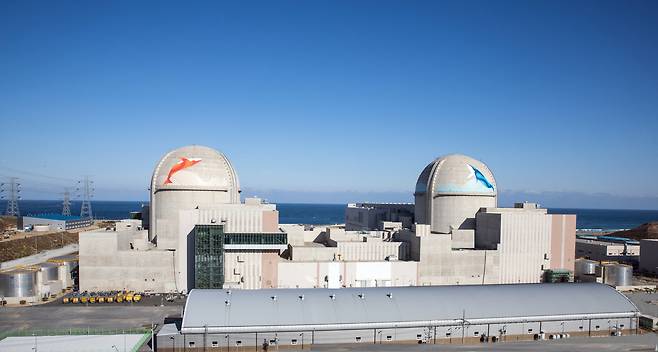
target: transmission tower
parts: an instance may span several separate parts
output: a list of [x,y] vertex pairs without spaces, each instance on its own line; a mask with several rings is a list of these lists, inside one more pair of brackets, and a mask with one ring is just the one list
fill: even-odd
[[[20,216],[20,213],[18,205],[18,200],[20,200],[20,184],[17,177],[10,177],[8,183],[0,183],[0,199],[7,199],[6,215],[15,216]],[[5,191],[7,191],[7,195],[5,195]]]
[[93,189],[93,180],[92,182],[87,175],[82,181],[78,181],[78,187],[75,189],[79,192],[82,192],[82,201],[80,217],[83,218],[92,218],[93,213],[92,215],[91,199],[93,196],[94,187]]
[[66,188],[63,194],[62,211],[62,215],[65,216],[71,216],[71,212],[70,207],[71,203],[70,198],[70,193],[68,189],[69,188]]

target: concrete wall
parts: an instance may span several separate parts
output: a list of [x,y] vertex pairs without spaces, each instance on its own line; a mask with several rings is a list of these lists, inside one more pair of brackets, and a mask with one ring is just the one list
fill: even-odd
[[350,287],[401,286],[417,285],[417,269],[418,263],[414,262],[396,261],[355,262],[351,261],[331,262],[303,262],[281,261],[278,265],[278,288],[287,288]]
[[576,215],[571,215],[553,214],[548,216],[551,218],[551,235],[550,258],[549,269],[564,269],[574,271],[576,231]]
[[[131,234],[112,231],[101,231],[82,232],[79,237],[80,252],[79,259],[80,267],[79,271],[80,291],[105,291],[121,289],[134,290],[140,292],[174,292],[185,288],[175,285],[173,272],[174,268],[175,252],[165,251],[155,249],[151,250],[141,250],[119,249],[119,238]],[[140,231],[138,239],[146,237],[146,231]]]
[[490,250],[452,250],[451,235],[447,234],[429,234],[420,236],[420,247],[419,278],[419,285],[479,284],[490,284],[499,283],[499,252]]
[[654,275],[658,275],[658,240],[652,239],[645,239],[640,241],[640,258],[639,267],[641,271],[653,274]]

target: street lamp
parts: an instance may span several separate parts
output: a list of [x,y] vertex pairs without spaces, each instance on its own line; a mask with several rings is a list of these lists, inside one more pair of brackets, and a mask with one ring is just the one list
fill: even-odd
[[304,347],[304,332],[303,332],[299,335],[301,338],[301,348],[303,351]]
[[175,352],[175,340],[174,336],[170,336],[169,338],[172,342],[172,351]]

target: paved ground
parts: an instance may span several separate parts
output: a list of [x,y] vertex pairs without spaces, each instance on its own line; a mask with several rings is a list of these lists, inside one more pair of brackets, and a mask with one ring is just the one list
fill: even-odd
[[362,344],[347,346],[313,346],[312,351],[335,351],[339,352],[362,351],[412,352],[431,351],[547,351],[551,352],[594,351],[632,351],[636,352],[647,351],[656,351],[658,344],[658,336],[654,333],[636,336],[608,337],[595,337],[591,338],[583,337],[560,340],[523,342],[495,343],[472,345],[389,345]]
[[110,329],[133,328],[148,326],[152,323],[162,323],[166,316],[180,315],[182,306],[178,305],[159,306],[110,304],[90,306],[76,305],[65,305],[53,303],[39,306],[14,308],[0,308],[0,331],[15,330],[50,329],[83,328],[101,328]]
[[[639,292],[635,293],[627,293],[625,294],[638,308],[642,313],[658,317],[658,293],[650,293]],[[655,304],[650,302],[657,302]]]

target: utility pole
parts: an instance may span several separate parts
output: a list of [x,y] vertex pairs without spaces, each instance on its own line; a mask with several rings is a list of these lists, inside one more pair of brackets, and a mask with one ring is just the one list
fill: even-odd
[[71,203],[70,198],[70,192],[68,188],[65,188],[65,190],[63,194],[62,211],[62,215],[65,216],[71,216],[71,212],[70,207]]
[[[0,199],[7,199],[6,215],[14,216],[19,217],[20,213],[18,205],[18,200],[20,200],[20,184],[17,177],[10,177],[8,183],[0,183]],[[4,195],[5,191],[7,191],[7,195]]]
[[89,176],[85,176],[83,180],[78,181],[78,186],[75,191],[82,192],[82,201],[80,217],[83,218],[92,218],[93,216],[91,204],[91,199],[93,196],[94,187],[93,189],[93,181],[90,180]]

